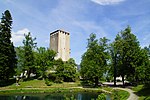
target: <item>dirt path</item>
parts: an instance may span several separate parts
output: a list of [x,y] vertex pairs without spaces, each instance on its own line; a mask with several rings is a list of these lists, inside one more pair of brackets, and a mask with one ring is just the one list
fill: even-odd
[[128,99],[126,100],[138,100],[139,97],[135,94],[133,93],[135,92],[130,89],[126,88],[113,88],[116,89],[124,90],[130,93],[130,95]]

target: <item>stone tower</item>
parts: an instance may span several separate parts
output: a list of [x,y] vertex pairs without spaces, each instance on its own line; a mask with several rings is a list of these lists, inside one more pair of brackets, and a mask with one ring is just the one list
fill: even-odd
[[59,59],[60,58],[64,61],[68,61],[70,57],[70,33],[66,32],[62,30],[57,30],[51,33],[50,34],[50,49],[54,50],[57,54],[57,57],[56,55],[55,59]]

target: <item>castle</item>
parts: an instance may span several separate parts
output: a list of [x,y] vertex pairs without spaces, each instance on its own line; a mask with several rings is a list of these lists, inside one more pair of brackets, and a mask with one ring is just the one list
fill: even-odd
[[55,59],[59,59],[60,58],[64,61],[68,61],[70,57],[70,33],[66,32],[62,30],[57,30],[51,33],[50,34],[50,49],[55,51],[57,53],[57,57],[56,55]]

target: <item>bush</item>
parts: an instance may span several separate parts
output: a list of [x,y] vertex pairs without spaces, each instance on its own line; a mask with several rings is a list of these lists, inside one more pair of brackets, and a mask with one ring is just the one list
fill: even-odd
[[102,94],[98,95],[98,98],[95,100],[106,100],[106,95],[104,93],[100,93]]
[[52,85],[52,81],[51,81],[46,78],[45,80],[45,84],[48,86],[51,86]]
[[129,92],[122,90],[113,90],[111,95],[111,99],[114,100],[127,100],[130,94],[129,93]]
[[150,96],[148,96],[143,99],[145,100],[150,100]]
[[63,83],[63,78],[61,77],[56,77],[55,81],[53,82],[58,83]]

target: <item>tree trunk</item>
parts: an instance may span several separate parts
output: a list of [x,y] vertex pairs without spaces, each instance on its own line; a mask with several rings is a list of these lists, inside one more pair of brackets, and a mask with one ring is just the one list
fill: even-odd
[[98,86],[98,77],[95,77],[95,87]]
[[123,87],[125,85],[124,80],[124,75],[122,75],[122,77]]
[[114,86],[116,86],[116,55],[115,55],[114,68]]
[[116,73],[114,71],[114,86],[116,86]]
[[27,78],[30,78],[31,71],[30,68],[27,72]]

